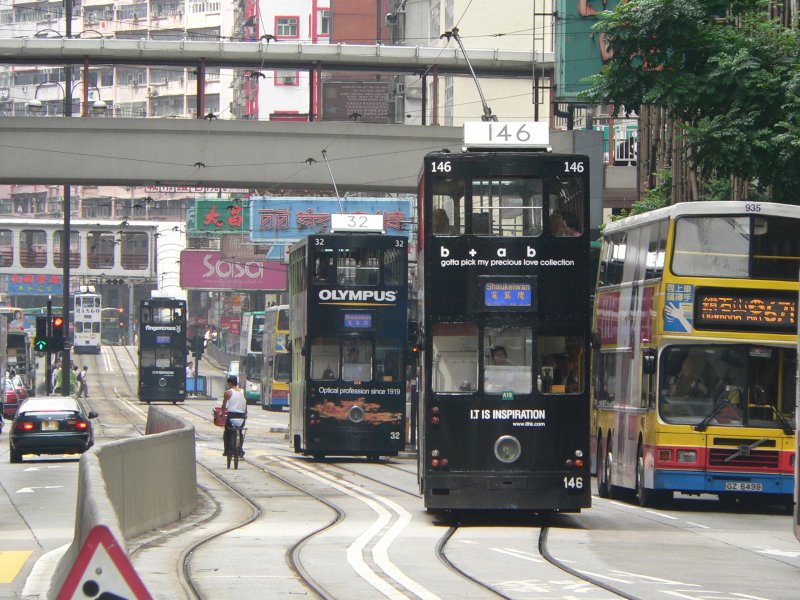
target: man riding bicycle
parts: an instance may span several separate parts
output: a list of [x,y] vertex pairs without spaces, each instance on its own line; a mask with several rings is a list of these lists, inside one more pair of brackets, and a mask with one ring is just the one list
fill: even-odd
[[[225,429],[223,435],[224,448],[223,455],[228,457],[228,453],[230,439],[237,429],[242,427],[247,417],[247,405],[245,397],[244,390],[238,386],[238,379],[236,375],[232,375],[227,378],[227,388],[224,394],[222,404],[222,411],[226,416],[226,420]],[[244,452],[240,443],[240,456],[244,456]],[[243,435],[242,434],[241,441],[243,445]]]

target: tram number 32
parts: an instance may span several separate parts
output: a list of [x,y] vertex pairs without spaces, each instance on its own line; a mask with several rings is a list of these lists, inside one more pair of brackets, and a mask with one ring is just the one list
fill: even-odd
[[584,483],[582,477],[571,477],[565,476],[563,479],[565,489],[583,489]]

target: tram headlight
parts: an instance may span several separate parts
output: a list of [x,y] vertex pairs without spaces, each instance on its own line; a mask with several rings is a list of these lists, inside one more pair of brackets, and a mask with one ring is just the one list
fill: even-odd
[[163,378],[159,378],[158,382],[158,386],[161,387],[165,387],[167,386],[167,382],[165,378],[161,377]]
[[494,446],[494,453],[497,459],[504,463],[512,463],[519,459],[521,455],[521,445],[518,439],[513,436],[507,435],[499,437]]
[[360,423],[364,420],[365,412],[362,406],[358,405],[352,406],[348,412],[348,418],[351,422],[356,423]]

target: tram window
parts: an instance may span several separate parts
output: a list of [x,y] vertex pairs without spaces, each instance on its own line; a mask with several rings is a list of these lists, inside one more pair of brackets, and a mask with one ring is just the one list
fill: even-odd
[[536,237],[542,233],[542,181],[538,179],[510,179],[506,180],[473,180],[472,185],[472,234],[512,237],[527,235]]
[[101,326],[100,322],[93,322],[91,325],[92,333],[96,333],[99,334],[101,330]]
[[377,340],[375,350],[376,380],[381,381],[396,381],[402,378],[402,362],[403,352],[398,340]]
[[336,279],[336,268],[335,259],[332,253],[326,252],[317,255],[315,259],[315,266],[313,279],[315,284],[326,283],[333,283]]
[[4,230],[0,230],[0,266],[5,267],[10,267],[13,263],[13,234],[11,230]]
[[46,266],[47,262],[47,250],[46,243],[47,235],[44,230],[33,230],[27,229],[20,232],[20,242],[19,249],[21,266],[25,268],[42,268]]
[[515,393],[526,394],[532,392],[532,331],[530,327],[518,328],[488,328],[484,328],[484,392],[498,394],[509,391]]
[[379,281],[380,253],[380,248],[356,248],[354,249],[338,249],[336,259],[336,280],[341,285],[377,285]]
[[383,283],[386,285],[402,285],[407,275],[405,267],[406,263],[405,259],[406,247],[400,248],[389,248],[384,250],[383,261]]
[[431,230],[434,235],[462,235],[465,231],[465,200],[464,180],[452,178],[444,178],[434,181],[432,191],[432,217]]
[[171,365],[171,353],[169,347],[157,347],[155,354],[155,367],[160,368],[169,368]]
[[372,350],[371,343],[366,340],[356,340],[346,342],[343,347],[342,379],[345,381],[370,381],[373,379],[372,374]]
[[[80,234],[75,231],[71,231],[70,236],[70,266],[76,268],[80,266],[81,259],[80,242]],[[63,268],[62,251],[62,244],[63,236],[62,231],[59,230],[54,232],[53,239],[53,261],[56,268]]]
[[148,251],[148,237],[147,233],[141,232],[123,232],[120,239],[121,247],[121,264],[123,269],[130,270],[142,270],[147,268],[149,260]]
[[539,392],[558,394],[581,392],[584,387],[586,374],[582,372],[583,359],[582,355],[583,347],[583,340],[564,336],[539,336],[537,350],[538,358],[537,381]]
[[550,214],[557,213],[563,218],[564,227],[558,235],[567,237],[578,236],[582,234],[586,225],[583,221],[584,203],[583,199],[585,195],[582,177],[572,176],[560,176],[548,180],[548,187],[549,191],[548,198]]
[[432,351],[433,355],[432,382],[432,388],[434,392],[471,392],[477,389],[479,355],[478,327],[471,323],[438,323],[433,325],[432,334]]
[[339,369],[340,341],[336,338],[315,338],[310,345],[310,378],[316,380],[331,380],[338,379]]
[[74,332],[78,334],[84,333],[83,332],[83,323],[81,322],[76,321],[74,324]]

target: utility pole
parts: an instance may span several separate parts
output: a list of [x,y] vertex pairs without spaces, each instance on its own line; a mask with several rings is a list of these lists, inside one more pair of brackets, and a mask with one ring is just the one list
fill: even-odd
[[[62,251],[63,270],[62,275],[62,315],[64,326],[65,343],[62,353],[62,393],[67,396],[72,392],[69,385],[71,369],[69,325],[70,325],[69,307],[70,293],[70,259],[71,225],[70,221],[71,211],[71,186],[68,184],[63,187],[64,196],[63,201],[64,214],[63,219]],[[72,65],[65,65],[64,103],[64,117],[71,117],[72,111]],[[72,35],[72,0],[65,0],[65,38],[70,39]]]

